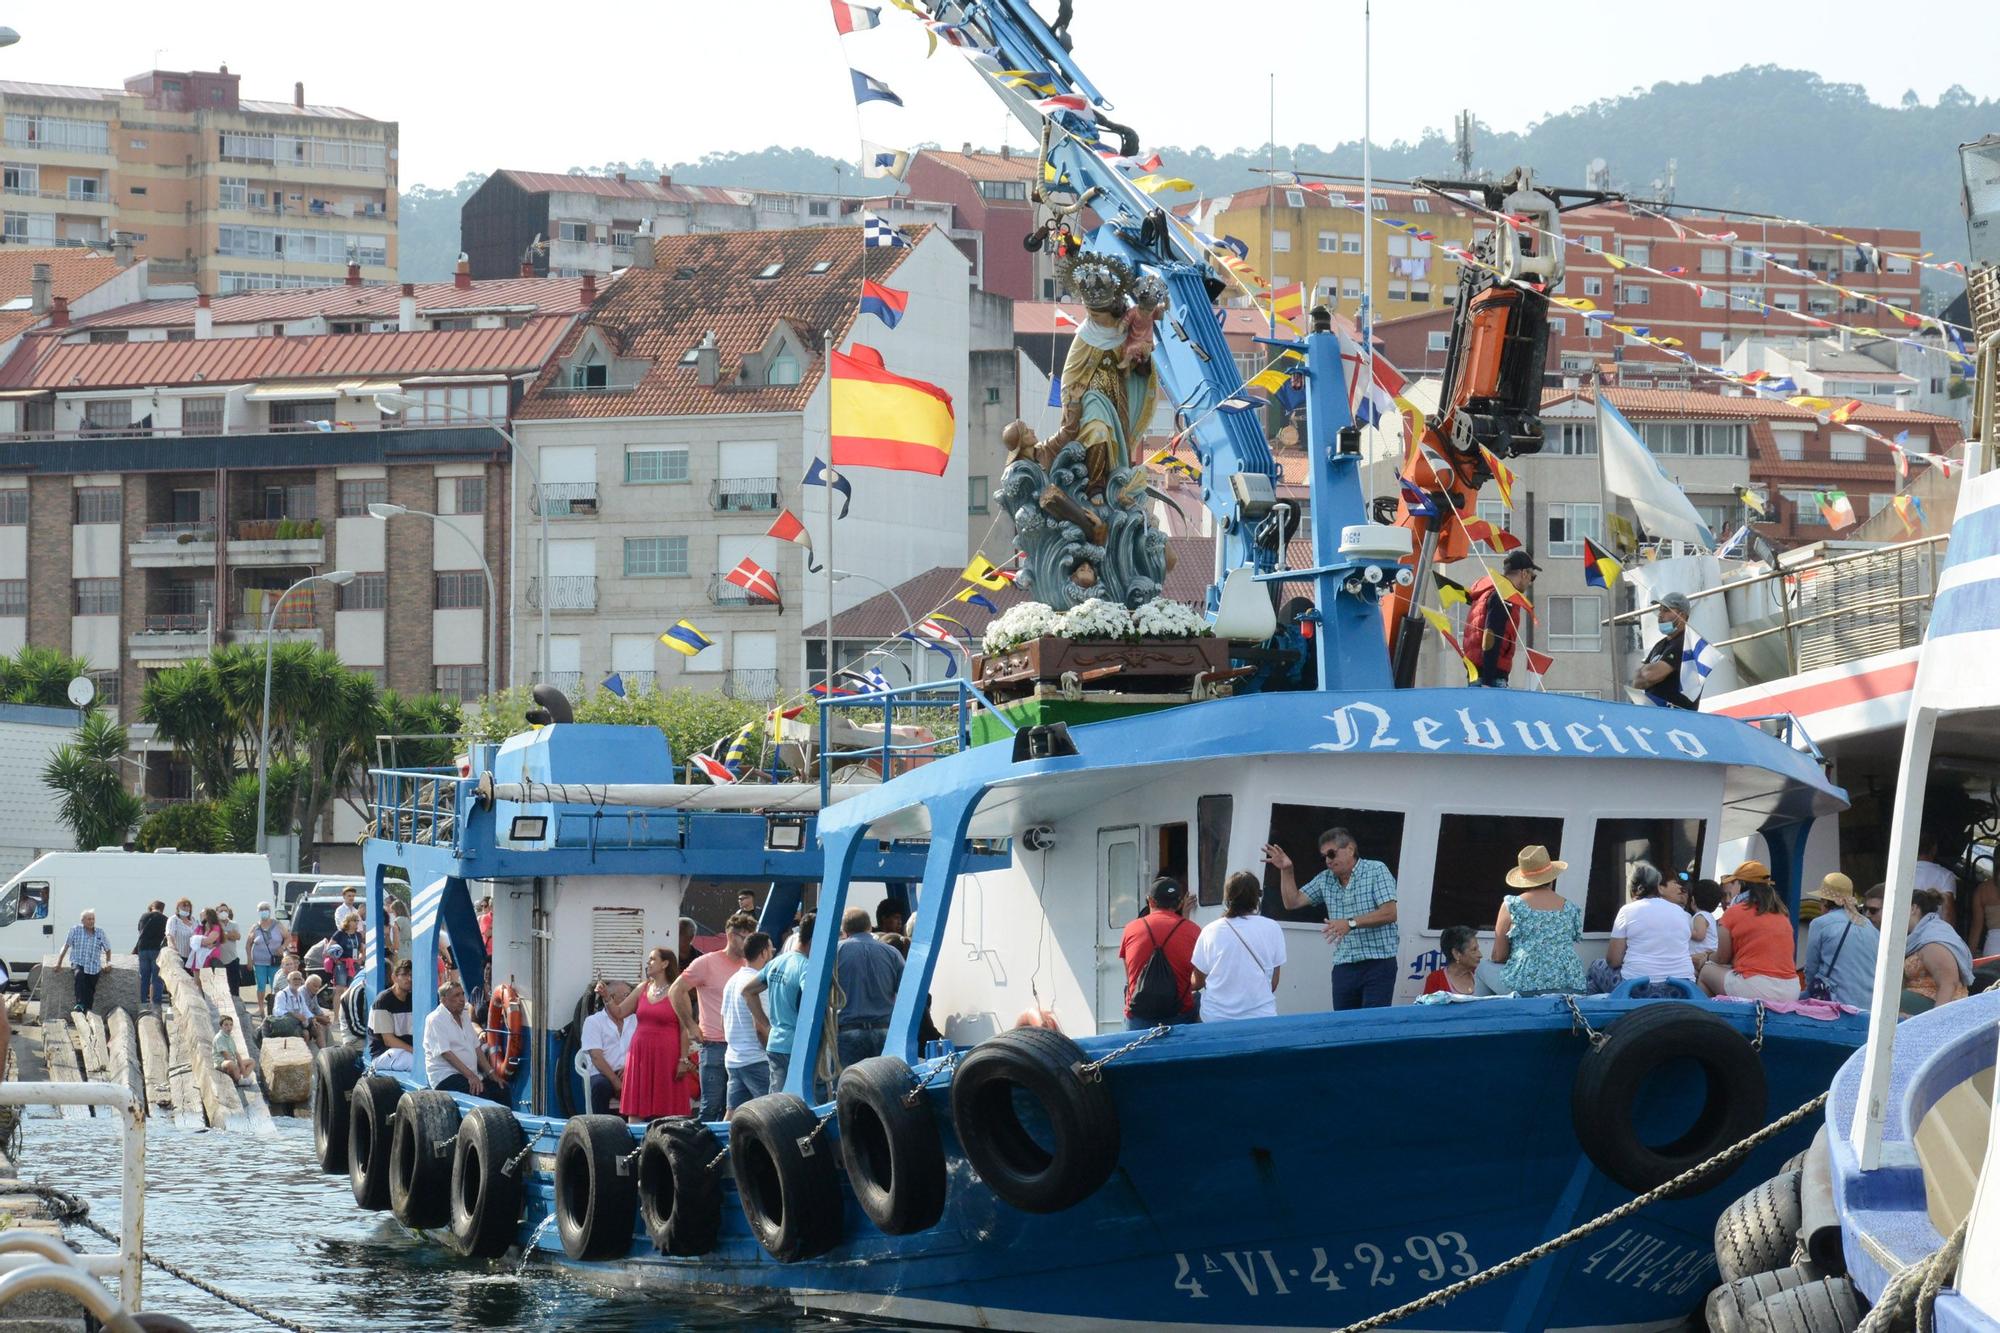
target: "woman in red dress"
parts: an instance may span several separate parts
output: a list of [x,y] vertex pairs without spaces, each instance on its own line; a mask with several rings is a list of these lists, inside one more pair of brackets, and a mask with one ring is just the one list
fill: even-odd
[[692,1061],[687,1057],[678,1016],[667,993],[679,969],[673,951],[657,947],[648,955],[643,979],[622,1004],[610,1002],[603,989],[598,993],[606,998],[606,1009],[617,1023],[636,1012],[637,1023],[628,1047],[620,1105],[621,1112],[631,1123],[644,1124],[656,1118],[689,1116],[700,1084]]

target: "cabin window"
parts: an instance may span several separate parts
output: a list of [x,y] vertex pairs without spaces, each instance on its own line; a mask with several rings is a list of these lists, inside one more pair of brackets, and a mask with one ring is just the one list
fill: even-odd
[[1432,880],[1428,928],[1437,931],[1453,925],[1467,925],[1483,931],[1492,929],[1504,896],[1515,891],[1505,884],[1505,875],[1517,865],[1519,853],[1527,846],[1539,844],[1547,847],[1552,858],[1561,859],[1561,817],[1445,814],[1441,817],[1437,841],[1437,858]]
[[1099,869],[1106,912],[1106,927],[1119,928],[1137,917],[1142,899],[1140,841],[1137,827],[1099,829]]
[[1185,889],[1188,883],[1188,826],[1186,821],[1153,826],[1153,877],[1164,876],[1173,878]]
[[1205,907],[1223,903],[1223,886],[1229,871],[1228,862],[1229,842],[1233,816],[1233,797],[1229,795],[1211,795],[1198,798],[1196,810],[1198,867],[1197,902]]
[[[1273,803],[1268,841],[1283,847],[1293,861],[1300,888],[1326,868],[1317,844],[1322,833],[1333,828],[1345,828],[1355,837],[1359,858],[1382,861],[1393,875],[1398,874],[1404,819],[1402,812]],[[1326,920],[1324,909],[1314,904],[1297,911],[1285,908],[1276,871],[1265,867],[1262,914],[1282,921],[1319,922]]]
[[1697,819],[1647,818],[1600,819],[1595,825],[1584,924],[1586,931],[1610,931],[1620,906],[1624,903],[1632,865],[1647,860],[1667,878],[1686,872],[1691,878],[1699,874],[1706,823]]

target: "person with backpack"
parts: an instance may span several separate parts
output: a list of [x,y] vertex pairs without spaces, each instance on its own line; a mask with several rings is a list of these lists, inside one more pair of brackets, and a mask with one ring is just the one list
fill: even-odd
[[1193,992],[1193,954],[1200,931],[1184,914],[1185,892],[1178,880],[1161,876],[1150,887],[1148,907],[1124,929],[1119,952],[1126,969],[1125,1009],[1128,1030],[1145,1030],[1162,1023],[1177,1024],[1198,1021]]

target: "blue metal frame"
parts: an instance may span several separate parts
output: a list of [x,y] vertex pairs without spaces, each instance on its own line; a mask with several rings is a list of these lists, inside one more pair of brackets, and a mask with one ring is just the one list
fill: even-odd
[[[961,678],[940,682],[919,683],[853,695],[836,695],[819,700],[817,724],[820,755],[831,755],[830,724],[833,709],[881,709],[883,744],[868,750],[841,751],[843,759],[862,759],[872,754],[878,757],[883,782],[894,776],[894,756],[933,751],[937,741],[916,741],[898,746],[892,736],[896,706],[900,700],[906,708],[952,707],[955,711],[956,739],[960,751],[971,748],[971,705],[976,702],[1011,732],[1019,730],[974,684]],[[832,765],[823,761],[818,765],[823,809],[831,803]]]

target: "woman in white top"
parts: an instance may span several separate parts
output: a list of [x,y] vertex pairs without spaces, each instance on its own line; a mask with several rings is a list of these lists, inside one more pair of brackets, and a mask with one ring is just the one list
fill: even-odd
[[1280,923],[1258,913],[1262,890],[1257,876],[1243,870],[1230,875],[1224,886],[1226,915],[1203,927],[1194,947],[1192,985],[1199,998],[1200,1020],[1212,1022],[1276,1015],[1274,994],[1287,953]]
[[1692,922],[1685,905],[1685,889],[1679,880],[1665,881],[1656,867],[1643,861],[1633,864],[1629,882],[1629,898],[1616,915],[1605,958],[1592,963],[1589,972],[1591,993],[1609,993],[1627,976],[1656,982],[1670,979],[1695,982],[1690,950]]

